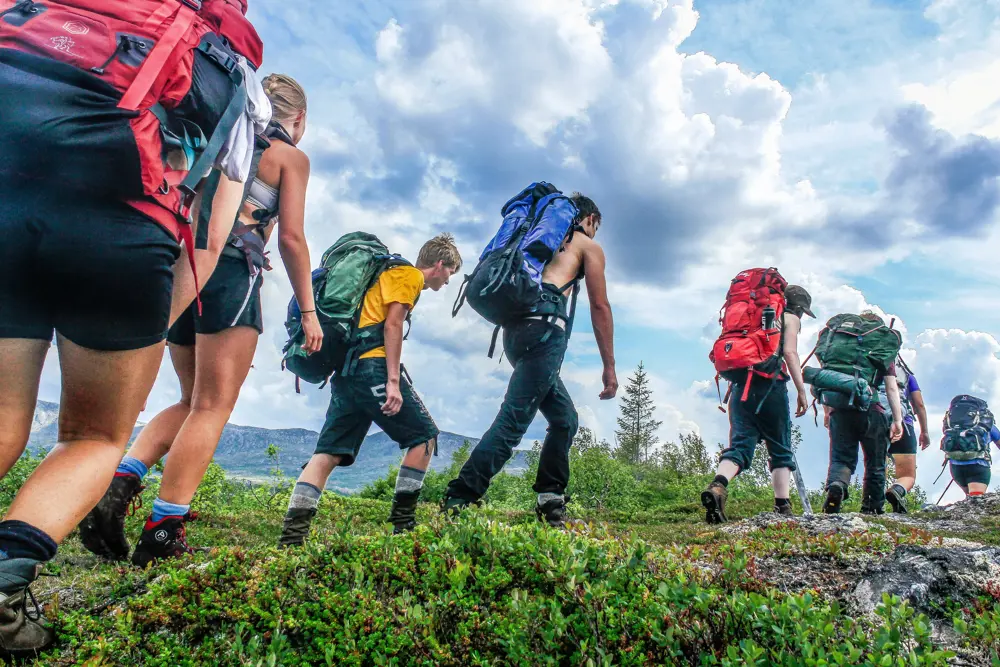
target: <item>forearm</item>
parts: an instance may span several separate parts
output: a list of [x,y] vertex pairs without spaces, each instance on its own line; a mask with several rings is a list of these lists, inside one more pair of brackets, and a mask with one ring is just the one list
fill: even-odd
[[403,326],[402,322],[389,321],[387,320],[384,327],[384,336],[386,355],[387,375],[389,382],[399,382],[400,378],[400,370],[401,354],[403,335]]
[[592,324],[598,349],[605,368],[615,368],[614,343],[614,328],[613,317],[610,305],[596,307],[592,306],[591,310]]
[[301,310],[306,311],[315,310],[314,294],[312,289],[311,264],[308,247],[304,238],[279,239],[279,253],[288,274],[293,291]]
[[783,356],[790,376],[797,391],[801,393],[805,393],[805,387],[802,374],[800,357],[797,351],[786,351]]
[[886,385],[886,392],[889,400],[893,422],[899,422],[903,419],[898,387],[895,382],[895,378],[888,377],[885,379]]
[[914,409],[920,426],[921,433],[927,434],[929,431],[928,421],[926,408],[922,405]]

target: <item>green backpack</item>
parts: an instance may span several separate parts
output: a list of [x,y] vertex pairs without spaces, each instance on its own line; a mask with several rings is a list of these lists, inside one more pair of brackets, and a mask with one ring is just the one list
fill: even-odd
[[[902,344],[901,334],[879,318],[866,319],[854,314],[840,314],[831,318],[820,333],[816,349],[816,355],[824,369],[844,374],[856,380],[863,380],[873,391],[876,387],[876,378],[894,363]],[[846,399],[836,390],[819,391],[820,402],[831,407],[867,410],[871,402],[871,395],[864,401],[857,391],[851,390]]]
[[412,266],[409,262],[398,255],[392,254],[376,236],[362,232],[354,232],[343,236],[323,253],[320,267],[312,272],[312,283],[317,315],[324,332],[323,346],[320,350],[310,355],[303,350],[304,336],[299,305],[295,297],[291,298],[285,323],[288,339],[283,349],[282,368],[291,371],[296,377],[296,389],[300,379],[310,383],[324,385],[334,373],[351,374],[360,355],[384,345],[384,322],[359,329],[358,324],[364,297],[385,270],[398,266]]

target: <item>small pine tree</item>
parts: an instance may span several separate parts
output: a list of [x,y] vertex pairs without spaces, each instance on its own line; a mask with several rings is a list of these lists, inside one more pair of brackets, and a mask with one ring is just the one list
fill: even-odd
[[620,414],[617,420],[618,428],[615,432],[618,445],[616,456],[626,463],[637,464],[649,460],[659,441],[656,434],[662,422],[654,419],[655,405],[644,366],[641,361],[634,374],[630,377],[620,404]]

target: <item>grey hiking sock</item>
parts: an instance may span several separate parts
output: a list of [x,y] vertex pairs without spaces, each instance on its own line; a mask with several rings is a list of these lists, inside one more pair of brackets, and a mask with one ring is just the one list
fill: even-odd
[[297,509],[317,509],[321,493],[321,489],[311,484],[303,482],[297,482],[293,490],[289,503],[288,510]]
[[402,465],[397,476],[395,491],[396,494],[405,493],[419,492],[422,488],[426,472],[408,466]]
[[539,493],[538,495],[537,502],[538,506],[543,506],[547,503],[554,500],[563,500],[564,495],[555,493],[546,492],[544,493]]

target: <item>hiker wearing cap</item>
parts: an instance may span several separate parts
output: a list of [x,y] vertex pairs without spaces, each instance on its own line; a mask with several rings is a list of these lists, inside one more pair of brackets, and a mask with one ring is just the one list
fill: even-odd
[[1000,448],[1000,431],[986,401],[964,393],[953,398],[943,419],[941,447],[947,461],[954,481],[971,500],[981,498],[987,491],[991,478],[991,467],[992,463],[990,442]]
[[[926,409],[920,387],[916,377],[899,356],[896,361],[896,376],[903,419],[903,435],[889,445],[888,453],[892,456],[895,473],[895,481],[886,492],[886,499],[895,513],[907,513],[905,497],[915,484],[918,443],[921,450],[926,450],[930,444]],[[891,412],[891,407],[884,383],[879,390],[879,400],[884,410]],[[915,421],[920,424],[920,433],[918,438]]]
[[[350,280],[359,265],[366,279],[351,281],[360,284],[356,301],[348,299],[351,310],[344,315],[357,325],[338,354],[332,346],[339,326],[333,325],[328,342],[316,357],[337,356],[326,420],[319,435],[315,452],[296,481],[289,503],[278,544],[285,548],[304,544],[319,505],[321,493],[335,467],[352,466],[373,422],[404,451],[388,520],[395,534],[411,530],[416,526],[416,508],[426,472],[437,449],[438,428],[401,363],[404,327],[423,290],[439,291],[462,266],[462,258],[451,234],[440,234],[423,244],[414,266],[397,255],[391,255],[375,236],[358,232],[344,236],[324,254],[324,265],[331,280],[341,284]],[[285,355],[295,374],[310,382],[308,361]],[[333,303],[320,302],[324,313],[338,309]]]
[[[536,517],[554,527],[564,526],[567,519],[565,492],[570,478],[569,451],[578,427],[578,413],[559,374],[572,328],[576,297],[581,280],[586,280],[593,327],[603,364],[601,400],[613,399],[618,389],[613,350],[613,320],[606,289],[604,252],[594,239],[601,224],[601,214],[593,200],[577,192],[568,197],[547,182],[533,183],[503,206],[501,227],[484,251],[464,293],[473,309],[496,326],[493,343],[502,329],[504,351],[513,369],[499,413],[456,477],[449,483],[441,510],[452,515],[482,499],[492,479],[511,458],[539,410],[548,422],[533,490],[537,493]],[[454,313],[463,304],[461,294]]]
[[787,285],[775,268],[743,271],[733,280],[720,319],[724,331],[713,347],[710,357],[721,377],[729,380],[728,409],[730,424],[730,444],[721,454],[716,476],[701,496],[708,524],[718,524],[727,520],[725,512],[729,482],[750,466],[759,441],[764,441],[768,453],[774,494],[774,511],[780,515],[792,516],[790,497],[790,477],[796,466],[791,444],[791,416],[786,382],[791,379],[797,391],[795,416],[799,417],[806,412],[809,402],[802,376],[798,347],[802,316],[814,316],[811,310],[811,295],[798,285]]
[[149,469],[168,453],[159,491],[131,559],[139,567],[157,559],[177,557],[194,551],[187,543],[185,524],[194,517],[189,505],[206,471],[250,369],[263,326],[261,292],[264,271],[271,268],[264,246],[276,231],[278,246],[294,292],[304,306],[302,318],[311,351],[320,349],[323,337],[313,301],[310,255],[304,232],[306,190],[309,177],[309,159],[297,146],[306,131],[306,93],[299,84],[287,75],[273,74],[263,80],[265,99],[273,109],[272,121],[258,138],[239,212],[222,229],[220,255],[198,301],[183,310],[167,335],[171,360],[181,386],[179,402],[160,412],[145,426],[119,466],[102,499],[79,526],[82,542],[89,551],[115,561],[129,557],[130,544],[125,534],[125,516],[143,489],[143,480]]
[[[890,443],[898,441],[904,432],[895,361],[902,343],[901,334],[871,310],[859,314],[839,314],[830,319],[820,333],[815,353],[823,368],[804,368],[804,381],[813,385],[813,394],[824,409],[824,423],[830,431],[831,456],[826,483],[825,513],[839,513],[844,500],[848,498],[850,481],[857,467],[859,447],[864,457],[864,479],[861,512],[868,514],[881,514],[886,500],[886,457]],[[886,390],[888,409],[879,402],[877,393],[882,386]]]

